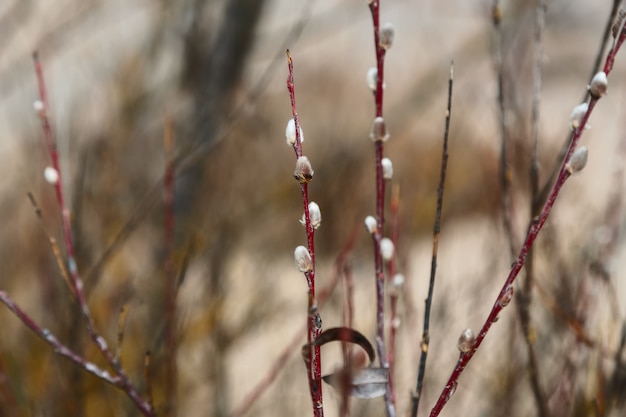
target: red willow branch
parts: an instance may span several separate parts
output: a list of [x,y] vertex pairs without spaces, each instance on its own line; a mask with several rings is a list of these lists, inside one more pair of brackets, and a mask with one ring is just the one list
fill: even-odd
[[[114,370],[119,381],[116,386],[124,391],[133,401],[138,409],[146,416],[155,416],[154,411],[150,405],[138,395],[122,368],[117,357],[112,353],[105,340],[97,331],[89,308],[86,301],[83,282],[79,275],[74,253],[70,217],[70,211],[65,205],[62,184],[62,178],[57,148],[48,113],[49,106],[46,86],[44,81],[42,65],[36,51],[33,56],[39,91],[40,100],[35,103],[41,122],[45,141],[51,161],[52,167],[46,170],[46,178],[55,188],[57,201],[62,217],[62,229],[65,246],[67,269],[70,279],[71,290],[80,308],[82,317],[92,341],[97,347],[110,366]],[[65,273],[65,268],[61,268],[61,273]],[[20,317],[24,323],[28,325],[24,318]],[[44,334],[38,333],[41,337],[46,338]],[[11,310],[17,315],[18,310]],[[35,331],[34,327],[28,326]]]
[[[279,374],[285,367],[285,363],[300,346],[302,338],[307,331],[308,325],[308,321],[306,326],[296,332],[280,354],[278,355],[273,364],[267,373],[244,398],[241,405],[232,412],[228,417],[242,417],[247,414],[252,407],[261,396],[271,385],[275,380]],[[336,287],[344,273],[346,265],[348,265],[348,256],[352,251],[357,233],[353,233],[349,240],[345,244],[335,263],[334,273],[328,283],[318,292],[318,302],[320,306],[324,305]]]
[[0,290],[0,300],[22,323],[53,348],[55,353],[68,359],[73,362],[87,372],[125,392],[138,409],[144,416],[155,417],[156,415],[153,409],[141,396],[133,385],[129,381],[126,377],[120,374],[113,375],[93,363],[86,360],[78,354],[63,344],[47,329],[40,327],[28,314],[23,311],[5,291]]
[[606,90],[606,77],[612,70],[615,57],[626,37],[626,33],[623,29],[623,21],[619,21],[614,35],[616,40],[606,59],[603,71],[595,75],[590,87],[590,97],[589,102],[575,108],[582,114],[573,114],[572,129],[571,141],[555,182],[539,215],[533,219],[530,225],[522,247],[502,288],[488,316],[479,333],[468,348],[462,351],[455,367],[430,414],[431,417],[437,417],[456,390],[459,378],[469,362],[476,352],[493,324],[497,321],[499,314],[509,303],[513,295],[513,283],[524,265],[529,251],[546,221],[566,180],[574,173],[582,169],[586,161],[586,148],[576,149],[578,143],[589,118],[598,101]]
[[[377,324],[376,341],[379,359],[381,367],[385,369],[389,368],[388,358],[385,352],[385,340],[384,309],[385,293],[384,289],[385,283],[381,245],[384,222],[385,182],[382,163],[384,151],[384,143],[388,138],[383,115],[384,71],[384,60],[387,50],[392,46],[394,31],[391,25],[380,26],[380,0],[370,0],[369,5],[373,23],[374,41],[376,61],[376,74],[374,95],[375,99],[375,118],[371,134],[375,147],[376,195],[376,216],[377,226],[372,235],[374,250],[374,254],[377,306],[376,312]],[[385,402],[388,417],[395,417],[395,399],[389,382],[385,394]]]
[[303,156],[302,147],[303,138],[296,106],[293,62],[289,50],[287,50],[288,70],[287,86],[291,102],[293,121],[288,123],[287,130],[288,143],[292,145],[296,156],[296,168],[294,174],[300,185],[304,212],[304,224],[306,229],[307,243],[307,249],[301,246],[295,249],[295,257],[300,271],[304,273],[307,281],[308,291],[307,346],[314,346],[303,351],[306,366],[309,380],[309,386],[313,409],[313,416],[320,417],[324,415],[323,408],[320,347],[314,343],[321,332],[321,318],[318,312],[318,307],[315,292],[315,269],[314,226],[312,220],[312,204],[317,204],[309,202],[308,185],[313,176],[313,170],[307,157]]

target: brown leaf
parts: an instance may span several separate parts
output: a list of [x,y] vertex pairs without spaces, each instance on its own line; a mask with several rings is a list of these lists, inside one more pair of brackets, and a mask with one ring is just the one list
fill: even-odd
[[318,336],[313,345],[317,346],[321,346],[329,342],[338,341],[356,344],[362,348],[367,353],[371,363],[373,363],[375,358],[375,353],[373,347],[366,337],[356,330],[346,327],[329,328],[323,332]]

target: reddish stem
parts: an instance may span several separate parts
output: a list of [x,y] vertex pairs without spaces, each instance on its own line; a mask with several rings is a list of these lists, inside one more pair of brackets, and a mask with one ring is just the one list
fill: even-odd
[[[538,217],[533,220],[529,228],[522,248],[519,253],[491,311],[477,337],[472,349],[468,352],[460,355],[459,359],[445,387],[439,397],[437,402],[431,411],[430,416],[437,417],[456,389],[459,377],[479,347],[492,325],[497,319],[500,312],[509,303],[500,303],[510,289],[524,264],[529,251],[548,217],[562,187],[571,174],[566,168],[567,164],[579,141],[583,131],[599,98],[591,97],[586,112],[573,132],[569,147],[561,165],[558,176]],[[615,57],[626,37],[626,32],[622,26],[613,47],[609,52],[605,62],[604,71],[608,77],[612,69]]]
[[[315,292],[315,260],[314,237],[314,229],[310,219],[309,209],[308,184],[304,181],[300,186],[302,198],[305,222],[308,249],[313,264],[311,271],[305,273],[308,286],[307,342],[309,347],[313,345],[313,349],[309,349],[305,361],[309,381],[309,385],[314,417],[320,417],[324,416],[322,390],[321,365],[320,347],[313,344],[321,332],[321,321],[319,317],[318,308]],[[296,138],[293,148],[297,159],[302,157],[302,139],[300,135],[300,122],[296,107],[293,61],[287,49],[288,70],[287,87],[289,92],[296,134]]]
[[0,290],[0,301],[27,327],[52,347],[54,352],[70,360],[87,372],[92,374],[98,378],[124,391],[143,415],[152,417],[156,416],[153,410],[137,391],[129,382],[125,376],[120,374],[112,375],[107,371],[101,368],[95,364],[86,360],[78,354],[63,344],[47,329],[40,327],[28,314],[23,311],[5,291]]
[[[285,368],[285,364],[299,346],[301,346],[301,339],[308,327],[308,322],[307,325],[296,333],[291,340],[291,341],[277,357],[269,371],[245,397],[244,401],[236,410],[231,413],[229,417],[243,417],[258,399],[269,387],[277,377],[280,371]],[[347,259],[353,248],[356,235],[354,232],[335,261],[335,271],[330,281],[320,291],[318,295],[318,301],[320,306],[325,304],[334,290],[341,277],[341,271],[347,263]]]
[[445,387],[439,397],[437,402],[431,411],[430,416],[437,417],[456,389],[458,379],[465,368],[478,349],[492,325],[496,322],[499,314],[508,303],[501,301],[508,298],[513,284],[525,262],[528,253],[549,215],[562,187],[571,174],[566,169],[567,162],[575,149],[590,115],[598,100],[592,98],[589,104],[588,109],[581,121],[579,126],[574,132],[569,148],[556,181],[539,216],[533,220],[529,228],[522,248],[496,300],[488,317],[480,331],[472,348],[469,352],[460,355],[459,359]]
[[[384,224],[384,213],[385,181],[383,177],[382,161],[384,148],[383,141],[377,140],[375,144],[376,184],[376,197],[377,231],[373,235],[377,307],[376,311],[377,323],[376,343],[381,367],[388,369],[389,367],[385,347],[384,302],[385,288],[383,263],[380,246]],[[369,5],[372,17],[377,70],[377,84],[375,94],[376,117],[383,117],[384,71],[384,61],[386,49],[380,46],[380,5],[379,0],[374,0]],[[389,382],[385,395],[385,401],[388,417],[395,416],[395,399]]]
[[74,253],[69,209],[65,206],[62,185],[62,177],[56,143],[49,120],[48,109],[48,97],[43,75],[43,69],[37,52],[33,52],[33,57],[42,108],[39,113],[46,143],[53,167],[57,171],[58,179],[54,184],[56,192],[57,202],[62,213],[63,234],[66,250],[67,264],[72,286],[90,337],[120,379],[120,384],[115,384],[129,395],[137,407],[147,416],[155,415],[153,410],[144,400],[137,396],[135,390],[120,365],[119,361],[110,350],[105,340],[97,331],[85,298],[83,281],[79,276]]

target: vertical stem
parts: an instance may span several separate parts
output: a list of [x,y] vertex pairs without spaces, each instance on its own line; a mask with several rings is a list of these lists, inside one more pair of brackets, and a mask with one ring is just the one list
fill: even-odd
[[[376,197],[376,206],[377,230],[373,235],[377,306],[376,311],[377,325],[376,342],[381,368],[389,369],[385,347],[385,329],[384,320],[385,288],[383,262],[380,247],[384,224],[385,181],[383,175],[382,160],[384,156],[384,148],[383,141],[376,139],[375,144]],[[375,94],[375,117],[383,117],[384,71],[384,59],[386,51],[380,44],[380,0],[373,0],[369,5],[373,23],[374,41],[377,70],[377,84]],[[385,394],[385,402],[388,417],[395,417],[395,399],[389,382]]]
[[505,99],[504,65],[503,58],[503,39],[501,25],[502,12],[499,0],[494,0],[492,8],[492,21],[494,29],[494,43],[493,48],[494,62],[497,79],[498,93],[497,97],[501,147],[500,152],[500,176],[502,212],[502,220],[505,233],[508,239],[510,255],[513,259],[515,255],[515,244],[517,241],[513,226],[513,199],[511,190],[512,176],[509,147],[509,138],[505,115],[506,110]]
[[441,222],[445,182],[447,170],[448,154],[448,143],[452,104],[453,80],[453,63],[451,63],[448,90],[448,99],[443,142],[442,158],[437,198],[437,205],[433,230],[433,240],[429,286],[428,291],[428,295],[425,301],[424,321],[422,339],[420,345],[421,353],[415,392],[413,394],[411,416],[413,417],[417,416],[419,404],[421,397],[423,382],[425,375],[430,336],[429,331],[432,302],[436,275],[439,237],[441,229]]
[[39,114],[46,143],[53,167],[57,172],[58,178],[54,185],[58,204],[62,214],[62,227],[67,259],[67,269],[69,273],[71,285],[88,332],[92,341],[120,379],[118,386],[124,391],[144,414],[150,416],[154,415],[154,411],[151,406],[138,396],[128,377],[122,369],[118,360],[110,350],[106,341],[96,330],[94,321],[87,303],[84,291],[84,285],[77,268],[74,252],[69,209],[65,205],[62,184],[62,177],[56,143],[49,120],[47,91],[43,75],[43,69],[37,52],[33,52],[33,57],[42,107]]
[[[539,172],[538,155],[540,103],[542,83],[543,37],[545,22],[546,5],[545,0],[539,0],[536,6],[535,15],[533,80],[533,90],[531,116],[531,129],[532,149],[529,176],[531,195],[529,211],[531,220],[537,215],[534,202],[539,194]],[[516,306],[520,320],[521,328],[528,352],[528,374],[539,417],[548,417],[548,410],[546,400],[540,385],[539,368],[532,333],[534,332],[530,316],[530,306],[532,301],[534,277],[534,251],[532,247],[528,255],[526,267],[526,274],[523,284],[523,288],[516,298]]]
[[174,181],[175,174],[174,155],[174,144],[173,129],[171,120],[168,116],[165,121],[164,132],[165,173],[164,178],[164,235],[165,251],[164,257],[165,295],[165,335],[166,367],[165,371],[166,379],[165,383],[166,397],[166,415],[174,415],[176,408],[177,376],[176,358],[177,352],[176,327],[177,315],[177,307],[176,303],[177,293],[176,274],[174,268],[174,246],[173,248],[175,225],[174,198],[175,194]]
[[[308,287],[307,334],[307,343],[310,348],[305,350],[305,362],[309,381],[309,385],[314,417],[320,417],[324,415],[323,406],[320,347],[314,343],[321,332],[321,322],[315,292],[315,263],[314,230],[310,217],[309,208],[308,183],[302,181],[300,188],[302,198],[308,249],[312,263],[312,269],[305,273]],[[296,109],[295,89],[293,63],[289,50],[287,50],[288,70],[287,86],[290,98],[296,134],[296,138],[293,148],[297,159],[303,156],[299,116]]]

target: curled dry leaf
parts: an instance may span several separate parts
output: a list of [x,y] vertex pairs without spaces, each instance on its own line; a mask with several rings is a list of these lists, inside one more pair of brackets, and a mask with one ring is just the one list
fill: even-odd
[[[324,381],[339,391],[354,397],[367,399],[381,396],[385,394],[388,378],[388,369],[365,367],[356,369],[343,368],[329,375],[323,376]],[[327,343],[336,341],[341,342],[355,344],[362,348],[367,354],[371,365],[375,359],[375,352],[373,347],[366,337],[356,330],[346,327],[329,328],[321,333],[312,345],[321,346]],[[303,352],[308,352],[309,345],[303,346]]]
[[[364,368],[353,374],[349,383],[350,390],[349,395],[353,397],[364,399],[369,399],[379,397],[385,395],[388,379],[388,370],[383,368]],[[341,369],[329,375],[323,376],[324,381],[338,390],[342,391],[345,385],[346,369]]]
[[316,346],[321,346],[327,343],[336,341],[356,344],[362,348],[368,355],[370,363],[374,362],[375,356],[374,348],[364,335],[353,329],[346,327],[329,328],[321,333],[313,343]]

